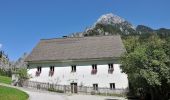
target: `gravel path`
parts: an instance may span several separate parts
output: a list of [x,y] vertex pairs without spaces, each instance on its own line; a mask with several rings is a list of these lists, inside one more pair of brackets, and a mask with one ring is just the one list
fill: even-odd
[[63,94],[51,92],[46,91],[42,91],[33,89],[24,88],[24,92],[25,90],[30,96],[30,100],[125,100],[124,98],[118,97],[100,96],[92,95],[74,94]]
[[32,89],[25,88],[21,89],[23,90],[29,94],[29,100],[67,100],[64,95],[50,92],[46,91],[40,91]]
[[42,91],[30,88],[24,88],[16,87],[4,84],[1,84],[0,82],[0,85],[11,87],[20,89],[20,90],[24,91],[29,94],[29,100],[127,100],[125,99],[120,97],[116,97],[102,96],[89,95],[75,94],[63,94],[51,92],[46,91]]
[[113,97],[105,96],[101,96],[87,95],[75,95],[71,96],[68,96],[68,100],[126,100],[126,99],[119,97]]

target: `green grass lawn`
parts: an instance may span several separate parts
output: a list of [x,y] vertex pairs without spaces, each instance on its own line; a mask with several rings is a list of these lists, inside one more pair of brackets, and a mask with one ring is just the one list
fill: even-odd
[[17,89],[3,86],[0,85],[0,100],[27,100],[29,96],[24,92]]
[[9,77],[4,76],[0,76],[0,83],[11,84],[11,78]]

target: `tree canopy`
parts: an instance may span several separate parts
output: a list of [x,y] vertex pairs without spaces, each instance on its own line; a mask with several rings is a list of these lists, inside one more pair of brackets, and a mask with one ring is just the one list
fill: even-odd
[[122,71],[128,74],[129,83],[131,91],[132,92],[137,95],[142,95],[146,98],[149,93],[153,100],[166,100],[168,97],[168,92],[170,92],[170,43],[169,41],[170,39],[164,40],[166,39],[161,39],[157,36],[154,35],[144,40],[140,40],[140,38],[131,36],[131,37],[125,39],[124,42],[127,52],[123,55],[121,59],[122,67]]

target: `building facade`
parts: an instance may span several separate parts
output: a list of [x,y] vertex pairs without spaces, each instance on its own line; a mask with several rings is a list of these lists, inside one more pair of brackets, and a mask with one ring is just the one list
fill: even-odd
[[28,74],[31,76],[30,81],[48,83],[61,85],[80,86],[93,87],[94,90],[98,90],[98,88],[102,88],[119,89],[127,89],[128,87],[128,81],[127,76],[126,74],[121,72],[119,61],[118,61],[121,54],[125,52],[125,50],[121,39],[120,36],[98,36],[96,37],[83,37],[69,38],[49,39],[45,39],[41,40],[38,44],[28,56],[25,61],[28,63]]

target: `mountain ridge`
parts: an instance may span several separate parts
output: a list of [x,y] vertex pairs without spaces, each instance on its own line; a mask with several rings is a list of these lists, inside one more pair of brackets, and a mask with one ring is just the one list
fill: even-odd
[[138,35],[150,33],[149,34],[155,33],[161,35],[169,36],[170,34],[170,29],[163,28],[155,29],[149,27],[145,25],[137,25],[136,27],[128,21],[121,17],[120,17],[117,15],[110,13],[106,14],[105,14],[99,17],[95,23],[94,22],[93,26],[86,29],[82,32],[79,32],[73,33],[69,36],[72,37],[81,37],[85,36],[102,35],[112,35],[116,34],[125,35]]

